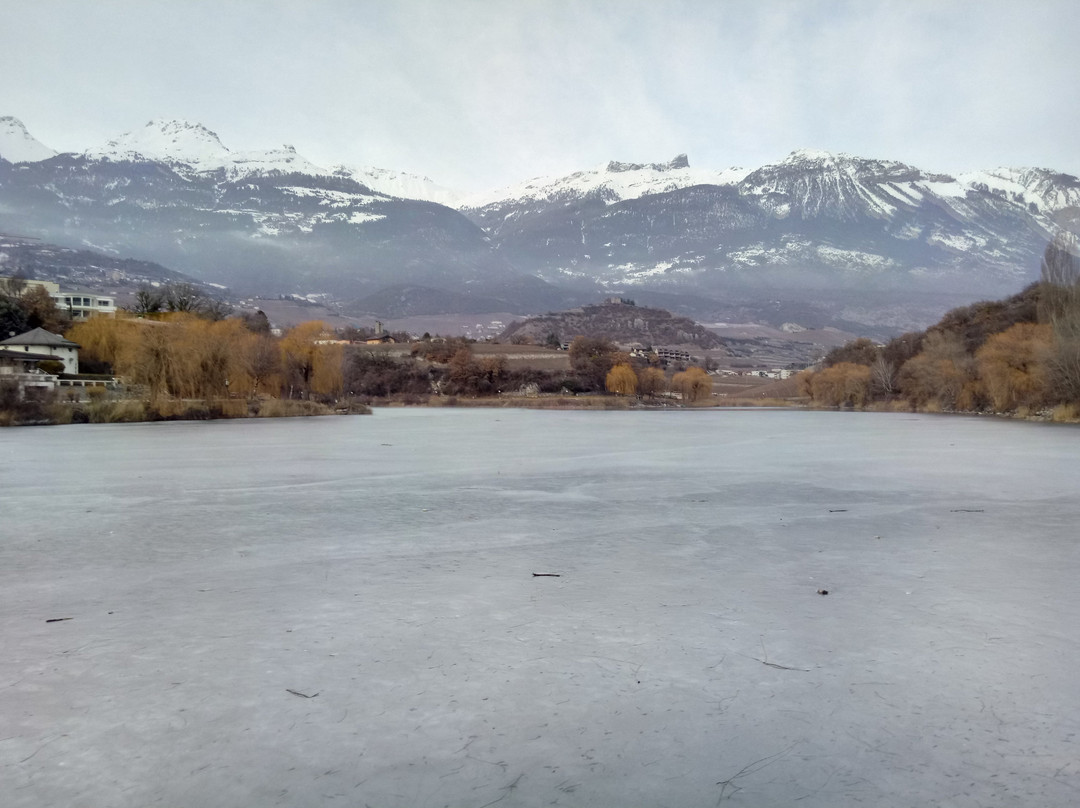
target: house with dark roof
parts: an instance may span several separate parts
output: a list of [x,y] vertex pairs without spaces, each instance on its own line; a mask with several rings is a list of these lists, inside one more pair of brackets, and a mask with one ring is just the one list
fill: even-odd
[[18,387],[21,395],[26,395],[28,391],[50,390],[57,386],[58,376],[41,371],[36,363],[46,360],[59,360],[57,356],[20,350],[13,350],[0,347],[0,382],[14,382]]
[[20,353],[25,360],[30,353],[38,355],[37,361],[52,359],[63,362],[65,374],[78,374],[78,353],[79,345],[59,335],[54,334],[39,327],[27,332],[0,341],[0,351]]

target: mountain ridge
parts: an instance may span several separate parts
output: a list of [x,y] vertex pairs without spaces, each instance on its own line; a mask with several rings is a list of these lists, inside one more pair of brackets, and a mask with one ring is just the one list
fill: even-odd
[[[901,162],[805,149],[759,168],[696,169],[684,155],[659,163],[614,162],[559,177],[538,178],[479,197],[460,199],[428,178],[385,169],[316,166],[291,147],[251,152],[230,151],[215,132],[200,124],[159,119],[88,152],[56,154],[30,149],[39,159],[9,160],[31,137],[18,120],[7,118],[7,139],[0,139],[0,227],[72,247],[94,245],[257,294],[328,292],[344,300],[384,301],[407,311],[444,306],[471,310],[494,299],[505,310],[530,313],[614,294],[663,295],[686,302],[682,313],[723,320],[729,312],[767,317],[795,299],[816,323],[862,323],[908,329],[933,321],[959,297],[971,300],[1012,293],[1038,276],[1039,258],[1047,242],[1080,223],[1080,179],[1051,169],[1001,168],[953,175],[931,172]],[[418,198],[438,195],[458,208]]]

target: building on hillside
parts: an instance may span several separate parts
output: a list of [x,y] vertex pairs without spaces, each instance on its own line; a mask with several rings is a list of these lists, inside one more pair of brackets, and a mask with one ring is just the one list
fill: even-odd
[[80,291],[63,291],[53,296],[59,309],[67,312],[74,321],[84,320],[95,314],[114,316],[116,312],[115,297],[111,295],[100,295],[96,293]]
[[78,374],[78,344],[41,328],[36,328],[28,332],[0,341],[0,350],[19,353],[25,356],[31,354],[41,355],[35,362],[44,359],[53,359],[64,363],[64,374]]
[[77,321],[86,319],[95,314],[102,314],[112,316],[116,313],[115,296],[108,294],[100,294],[92,292],[67,290],[62,290],[58,284],[52,281],[30,280],[23,280],[27,287],[42,287],[54,301],[60,310],[67,313],[71,319]]
[[691,356],[689,352],[681,349],[666,347],[656,347],[655,352],[662,361],[690,362]]

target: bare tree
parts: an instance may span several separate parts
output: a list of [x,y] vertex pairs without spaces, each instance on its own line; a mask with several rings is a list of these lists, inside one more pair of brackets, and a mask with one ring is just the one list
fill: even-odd
[[873,393],[891,396],[896,392],[896,384],[897,370],[895,366],[885,358],[884,354],[879,354],[870,366],[871,374],[871,389]]
[[1080,261],[1076,236],[1064,233],[1050,243],[1044,252],[1041,265],[1041,286],[1039,302],[1039,321],[1052,325],[1056,336],[1080,337]]
[[132,308],[133,313],[140,316],[162,312],[165,305],[164,295],[160,292],[148,286],[141,286],[135,294],[135,302]]
[[1077,238],[1074,234],[1066,233],[1059,236],[1047,246],[1042,259],[1039,304],[1039,321],[1051,326],[1053,334],[1053,346],[1047,361],[1053,398],[1074,403],[1080,403],[1080,262]]
[[166,286],[164,293],[164,304],[170,312],[187,312],[195,314],[200,314],[207,302],[207,296],[192,284],[184,283],[176,283]]

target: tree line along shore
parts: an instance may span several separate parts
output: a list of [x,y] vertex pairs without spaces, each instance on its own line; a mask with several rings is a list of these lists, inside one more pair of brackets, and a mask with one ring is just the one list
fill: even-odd
[[604,338],[576,337],[566,351],[540,346],[507,346],[507,353],[489,352],[490,346],[459,337],[409,339],[409,335],[354,328],[332,330],[322,321],[305,322],[276,335],[262,312],[233,315],[214,305],[184,305],[185,295],[177,296],[182,305],[146,307],[66,325],[47,299],[36,293],[14,298],[25,307],[23,324],[63,330],[64,337],[80,346],[81,385],[28,397],[9,383],[0,388],[0,425],[258,417],[370,412],[370,405],[503,405],[620,408],[640,402],[695,404],[711,397],[711,380],[705,369],[680,365],[669,367],[655,355],[632,357]]
[[1074,244],[1051,244],[1043,255],[1041,280],[1006,300],[981,302],[952,310],[926,331],[904,334],[881,346],[862,338],[830,351],[819,370],[804,371],[797,379],[799,393],[814,406],[908,411],[988,413],[1073,422],[1080,419],[1080,268]]
[[24,322],[63,328],[65,337],[80,345],[80,363],[91,376],[112,382],[35,397],[22,396],[8,384],[0,384],[0,425],[283,416],[370,412],[371,405],[502,406],[621,409],[636,406],[725,406],[745,404],[936,412],[975,412],[1080,421],[1080,269],[1073,244],[1054,244],[1045,251],[1041,280],[1006,300],[983,302],[952,310],[927,331],[907,333],[883,344],[860,338],[832,350],[818,366],[743,400],[714,395],[714,378],[704,368],[667,363],[648,351],[631,354],[603,337],[575,336],[566,352],[539,345],[500,353],[461,337],[410,339],[408,335],[353,328],[332,330],[320,321],[305,322],[276,336],[262,312],[236,314],[193,296],[139,298],[136,309],[68,325],[40,294],[13,296],[0,289],[0,316],[22,305]]

